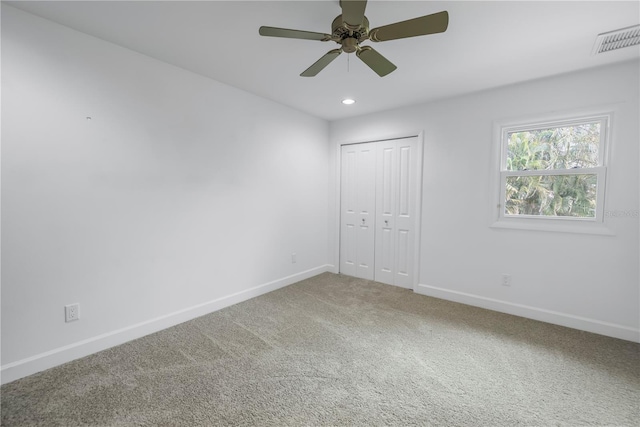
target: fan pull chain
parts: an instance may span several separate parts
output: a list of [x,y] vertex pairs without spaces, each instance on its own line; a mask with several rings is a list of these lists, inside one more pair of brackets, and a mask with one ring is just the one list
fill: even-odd
[[350,70],[350,54],[347,54],[347,71],[349,74]]

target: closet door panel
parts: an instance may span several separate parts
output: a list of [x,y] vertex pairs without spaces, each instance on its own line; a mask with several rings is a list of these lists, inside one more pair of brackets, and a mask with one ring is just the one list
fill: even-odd
[[398,162],[398,182],[397,186],[398,198],[398,210],[395,218],[396,224],[395,232],[396,244],[396,258],[394,284],[399,286],[412,288],[414,277],[414,244],[416,225],[416,197],[416,187],[420,174],[418,169],[417,148],[417,137],[397,140]]
[[374,279],[375,209],[375,143],[368,143],[343,146],[341,154],[341,203],[340,272],[352,276],[370,279]]
[[376,231],[375,254],[375,280],[382,283],[393,284],[394,280],[396,259],[396,239],[394,227],[397,210],[397,144],[394,140],[378,142],[376,189]]

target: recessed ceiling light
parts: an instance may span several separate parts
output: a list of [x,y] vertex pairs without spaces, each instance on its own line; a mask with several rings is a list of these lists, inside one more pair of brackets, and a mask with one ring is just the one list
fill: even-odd
[[351,105],[355,103],[356,101],[353,99],[347,98],[342,100],[342,103],[346,105]]

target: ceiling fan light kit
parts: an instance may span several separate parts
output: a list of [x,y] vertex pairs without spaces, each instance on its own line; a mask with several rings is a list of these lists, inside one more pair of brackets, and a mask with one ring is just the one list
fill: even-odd
[[441,33],[447,30],[449,20],[448,12],[444,11],[380,27],[369,30],[369,21],[364,14],[367,4],[367,0],[340,0],[342,14],[335,18],[332,23],[332,33],[329,34],[265,26],[260,27],[259,34],[263,36],[312,40],[325,42],[334,40],[341,48],[331,50],[300,74],[304,77],[314,77],[343,52],[348,53],[353,53],[382,78],[395,70],[396,66],[370,46],[359,46],[364,41],[380,42],[418,36]]

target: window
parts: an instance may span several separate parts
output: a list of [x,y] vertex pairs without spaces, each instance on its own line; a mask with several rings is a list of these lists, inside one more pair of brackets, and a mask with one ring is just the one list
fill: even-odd
[[609,115],[601,115],[534,123],[500,126],[500,194],[498,202],[499,216],[498,220],[539,222],[543,220],[556,220],[553,222],[602,222],[606,171],[605,162],[605,152],[610,119]]

